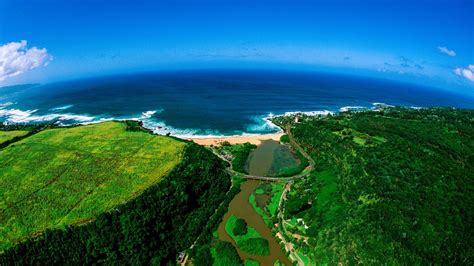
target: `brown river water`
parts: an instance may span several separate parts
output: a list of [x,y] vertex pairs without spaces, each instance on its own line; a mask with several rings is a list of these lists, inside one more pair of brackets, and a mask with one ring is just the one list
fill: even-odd
[[[241,184],[241,192],[235,196],[229,205],[229,209],[218,228],[219,239],[232,243],[236,248],[240,256],[243,260],[250,259],[257,261],[263,266],[269,265],[273,265],[276,260],[278,260],[286,265],[291,265],[290,261],[288,260],[275,239],[271,233],[271,230],[266,225],[263,220],[253,208],[249,202],[249,198],[261,181],[252,180],[248,180]],[[248,225],[256,229],[263,238],[267,239],[269,243],[270,253],[268,256],[259,256],[240,251],[233,240],[227,233],[225,229],[225,225],[228,219],[232,214],[239,218],[245,219]],[[264,175],[267,173],[271,166],[274,150],[280,145],[275,141],[265,141],[253,152],[249,162],[249,174],[254,175]]]

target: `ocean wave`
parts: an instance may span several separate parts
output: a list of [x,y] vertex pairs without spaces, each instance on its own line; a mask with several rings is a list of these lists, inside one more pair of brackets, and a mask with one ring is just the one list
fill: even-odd
[[170,134],[170,135],[182,138],[188,138],[205,137],[203,136],[210,137],[214,137],[225,136],[218,130],[207,129],[187,128],[188,129],[177,128],[167,125],[165,122],[154,119],[143,119],[142,121],[144,127],[150,130],[156,134],[165,135]]
[[64,114],[56,113],[41,115],[34,115],[39,110],[28,110],[10,109],[6,109],[2,108],[0,111],[0,119],[7,123],[20,123],[43,122],[60,122],[69,121],[78,123],[91,121],[94,120],[94,117],[85,115],[69,114]]
[[[163,122],[159,121],[154,118],[155,115],[163,111],[162,109],[146,111],[137,116],[117,117],[97,116],[81,115],[69,113],[52,113],[40,115],[37,115],[38,110],[5,109],[5,107],[12,104],[2,104],[0,107],[0,121],[10,124],[19,123],[30,123],[53,122],[60,126],[69,126],[75,124],[88,125],[108,121],[120,121],[129,120],[142,121],[144,127],[153,131],[154,133],[164,135],[169,134],[184,138],[200,135],[222,135],[219,131],[210,129],[206,130],[198,129],[185,129],[175,128],[167,125]],[[62,106],[50,109],[51,110],[64,110],[70,107]]]
[[373,107],[394,107],[394,105],[392,105],[384,103],[379,102],[376,102],[372,103]]
[[367,110],[368,108],[361,106],[345,106],[340,108],[339,107],[339,112],[343,112],[356,111],[360,111]]
[[70,104],[72,105],[57,106],[59,107],[52,108],[49,110],[54,111],[60,111],[68,109],[72,107],[74,105]]
[[250,132],[251,133],[268,133],[281,131],[281,129],[277,126],[271,122],[271,118],[275,116],[271,113],[267,114],[269,115],[257,116],[252,117],[253,123],[246,126],[246,131]]
[[142,115],[137,119],[148,119],[154,116],[155,114],[160,113],[164,110],[162,109],[158,109],[160,110],[154,110],[143,112],[142,111]]
[[9,106],[15,104],[12,102],[7,102],[5,103],[0,103],[0,109],[2,109]]
[[322,116],[333,115],[334,113],[333,111],[325,110],[321,110],[317,111],[291,111],[283,113],[284,114],[274,115],[275,116],[291,116],[297,115],[316,116]]

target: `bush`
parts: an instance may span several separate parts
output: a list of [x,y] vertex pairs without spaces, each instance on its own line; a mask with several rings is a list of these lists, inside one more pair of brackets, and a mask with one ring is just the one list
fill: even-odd
[[218,259],[216,259],[215,264],[216,265],[228,266],[235,265],[242,265],[242,261],[235,248],[231,243],[224,241],[219,241],[216,246],[216,251],[218,255]]
[[246,235],[248,230],[247,229],[247,224],[245,220],[240,218],[236,220],[235,227],[234,226],[233,231],[234,235],[238,236],[241,235]]
[[283,134],[280,138],[280,142],[285,143],[289,143],[289,137],[286,133],[284,136]]
[[196,254],[193,258],[192,263],[193,261],[193,265],[199,266],[200,265],[206,266],[207,265],[213,265],[214,261],[210,251],[210,247],[207,245],[203,246],[202,246],[197,249]]
[[251,254],[262,256],[266,256],[270,254],[269,244],[268,240],[267,240],[263,238],[249,238],[249,239],[242,241],[239,242],[239,246],[240,250]]

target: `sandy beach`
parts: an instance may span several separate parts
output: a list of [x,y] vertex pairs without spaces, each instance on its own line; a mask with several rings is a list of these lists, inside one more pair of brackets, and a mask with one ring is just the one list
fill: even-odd
[[272,140],[279,141],[281,136],[285,133],[281,132],[279,133],[266,134],[256,135],[230,136],[216,137],[204,137],[188,138],[188,140],[191,140],[198,144],[207,146],[214,145],[218,145],[222,142],[227,141],[232,144],[244,143],[248,142],[253,144],[258,145],[265,140]]

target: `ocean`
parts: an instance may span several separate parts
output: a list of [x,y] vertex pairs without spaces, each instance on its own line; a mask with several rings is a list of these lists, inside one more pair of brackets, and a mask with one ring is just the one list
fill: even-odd
[[377,79],[323,73],[280,71],[222,70],[201,70],[195,71],[155,72],[110,76],[40,85],[34,85],[0,89],[0,121],[8,123],[25,123],[54,122],[64,125],[79,123],[90,123],[115,119],[135,119],[143,121],[145,126],[161,134],[169,133],[179,137],[255,134],[277,132],[277,128],[265,119],[269,116],[283,114],[290,112],[337,112],[352,107],[372,108],[375,103],[415,107],[449,106],[463,108],[474,108],[474,98],[470,96],[460,95],[437,89]]

